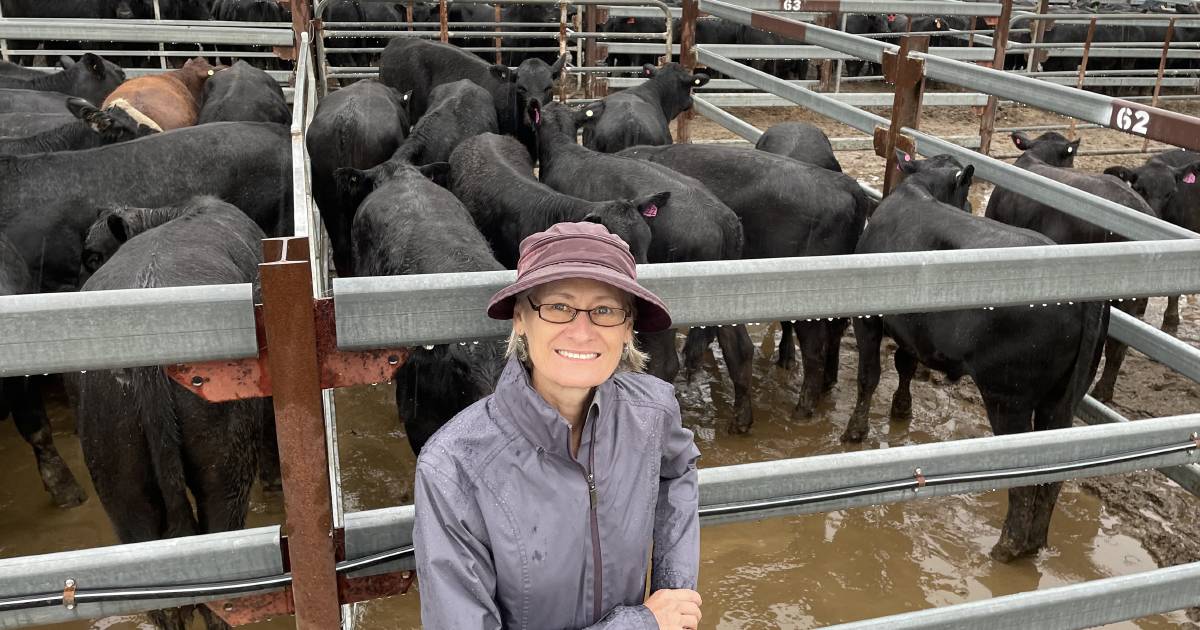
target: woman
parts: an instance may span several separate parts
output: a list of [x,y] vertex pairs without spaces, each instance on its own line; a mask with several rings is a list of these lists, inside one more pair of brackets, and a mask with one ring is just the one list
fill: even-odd
[[[672,322],[661,300],[637,284],[634,260],[626,243],[596,223],[560,223],[521,242],[517,282],[494,295],[486,312],[494,319],[513,319],[508,362],[493,394],[457,415],[424,446],[417,463],[414,538],[424,626],[439,629],[502,628],[696,628],[701,616],[696,585],[699,561],[697,451],[691,431],[683,428],[672,385],[640,372],[647,358],[634,347],[633,330],[650,332],[668,329]],[[643,602],[651,553],[650,597]]]

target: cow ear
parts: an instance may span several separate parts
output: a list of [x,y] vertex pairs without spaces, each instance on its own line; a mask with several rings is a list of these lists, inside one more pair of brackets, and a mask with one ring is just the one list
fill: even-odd
[[80,61],[89,71],[98,77],[103,78],[105,73],[105,70],[103,60],[98,56],[92,53],[86,53],[81,57]]
[[1012,141],[1017,148],[1023,151],[1029,149],[1032,144],[1031,140],[1024,132],[1016,131],[1011,134]]
[[68,69],[76,63],[74,59],[67,55],[61,55],[58,61],[58,65],[64,70]]
[[373,186],[370,176],[366,171],[361,170],[350,167],[342,167],[333,172],[337,190],[343,195],[347,195],[353,197],[359,196],[362,192],[371,190]]
[[957,186],[961,187],[965,186],[969,187],[971,183],[975,169],[974,165],[969,164],[959,172],[957,178]]
[[603,225],[603,221],[601,216],[594,212],[590,212],[584,216],[581,220],[582,222],[586,222]]
[[577,125],[596,120],[602,115],[605,109],[605,105],[604,101],[597,101],[576,112],[575,117]]
[[551,67],[550,70],[553,75],[557,76],[561,71],[570,58],[570,54],[563,54],[557,59]]
[[1081,137],[1073,142],[1069,143],[1065,150],[1065,155],[1070,156],[1077,155],[1079,146],[1081,142]]
[[115,211],[107,217],[106,224],[110,232],[118,243],[124,243],[129,239],[128,232],[129,232],[125,217]]
[[1102,173],[1114,176],[1132,185],[1137,179],[1137,173],[1133,170],[1124,166],[1112,166],[1105,169]]
[[421,174],[440,186],[446,187],[449,183],[451,168],[449,162],[435,162],[418,168]]
[[87,121],[89,116],[91,116],[98,112],[98,109],[85,99],[75,97],[67,99],[66,104],[69,111],[72,115],[81,120]]
[[1197,177],[1200,176],[1200,161],[1197,161],[1174,169],[1176,179],[1180,184],[1189,185],[1195,185],[1197,182]]
[[647,78],[653,77],[657,73],[657,68],[652,64],[648,63],[643,65],[643,76]]
[[494,64],[488,67],[490,72],[496,79],[503,81],[508,80],[515,80],[515,73],[511,71],[506,65],[500,64]]
[[709,82],[710,78],[706,73],[695,73],[690,76],[690,83],[692,88],[698,88],[704,86]]
[[658,193],[645,198],[634,200],[637,204],[640,214],[647,220],[654,219],[670,200],[671,192],[667,191]]
[[911,174],[917,172],[919,169],[916,164],[911,155],[899,149],[896,149],[896,161],[898,170],[906,174]]

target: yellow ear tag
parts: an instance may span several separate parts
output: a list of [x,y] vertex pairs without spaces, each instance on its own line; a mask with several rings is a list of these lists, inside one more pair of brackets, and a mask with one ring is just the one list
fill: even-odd
[[215,72],[215,71],[211,69],[207,71],[207,74],[209,77],[214,76]]
[[592,117],[594,116],[594,112],[592,110],[588,110],[585,112],[585,116],[588,117]]

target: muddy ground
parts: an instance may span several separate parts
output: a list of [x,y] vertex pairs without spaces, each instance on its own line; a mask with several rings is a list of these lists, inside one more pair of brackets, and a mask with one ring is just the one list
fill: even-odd
[[[989,559],[1006,507],[1006,492],[936,498],[891,505],[706,528],[702,532],[701,592],[705,599],[703,627],[729,629],[808,628],[1149,570],[1200,559],[1200,522],[1196,517],[1198,500],[1155,471],[1066,483],[1051,525],[1050,546],[1038,556],[1003,565]],[[732,389],[716,351],[707,354],[703,369],[689,380],[682,374],[676,383],[686,426],[695,431],[704,467],[985,436],[989,433],[978,393],[968,378],[952,385],[937,375],[913,385],[914,417],[911,423],[892,423],[885,414],[897,381],[890,357],[885,356],[868,439],[863,445],[844,445],[838,440],[854,402],[857,351],[851,334],[843,340],[838,385],[810,420],[791,418],[801,382],[800,370],[784,371],[774,365],[775,339],[766,326],[754,326],[755,427],[748,436],[731,436],[725,432],[731,417]],[[339,389],[336,399],[346,511],[355,511],[410,503],[414,460],[396,415],[391,385]],[[0,558],[116,543],[89,483],[89,502],[74,511],[53,508],[42,493],[30,453],[9,423],[0,426]],[[1133,419],[1195,412],[1200,405],[1199,386],[1132,350],[1117,384],[1114,409]],[[412,593],[355,607],[358,627],[369,630],[419,627],[419,583]],[[60,395],[51,402],[56,439],[77,477],[87,479],[69,409]],[[942,136],[976,132],[979,120],[967,109],[927,109],[921,127]],[[762,129],[780,120],[809,120],[822,125],[832,137],[855,135],[850,130],[795,108],[733,110]],[[844,170],[865,182],[879,187],[884,162],[866,151],[839,153]],[[1152,629],[1200,627],[1200,610],[1152,616],[1110,627]],[[279,497],[255,492],[249,526],[279,523],[282,515]],[[1003,108],[997,127],[1055,123],[1063,119],[1027,108]],[[1115,132],[1085,131],[1084,148],[1140,147],[1141,140]],[[1200,301],[1184,302],[1179,337],[1200,345]],[[55,626],[65,630],[145,628],[144,619],[133,617]],[[1077,165],[1090,170],[1143,161],[1139,155],[1091,157],[1081,154]],[[699,119],[693,127],[696,141],[733,137],[711,123]],[[974,207],[982,212],[990,186],[981,183],[973,194]],[[1164,299],[1154,299],[1147,320],[1159,325]],[[285,618],[252,627],[278,629],[294,626]],[[995,145],[1000,153],[1016,151],[1000,136]]]

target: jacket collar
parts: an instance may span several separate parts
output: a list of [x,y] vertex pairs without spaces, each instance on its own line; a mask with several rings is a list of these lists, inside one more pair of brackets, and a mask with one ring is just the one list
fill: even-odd
[[494,399],[505,417],[529,442],[543,449],[560,455],[565,458],[583,461],[591,442],[591,425],[599,420],[602,411],[609,406],[615,386],[611,377],[596,388],[591,403],[585,416],[584,428],[577,459],[570,456],[570,426],[566,419],[532,387],[530,375],[518,359],[510,356],[494,391]]

